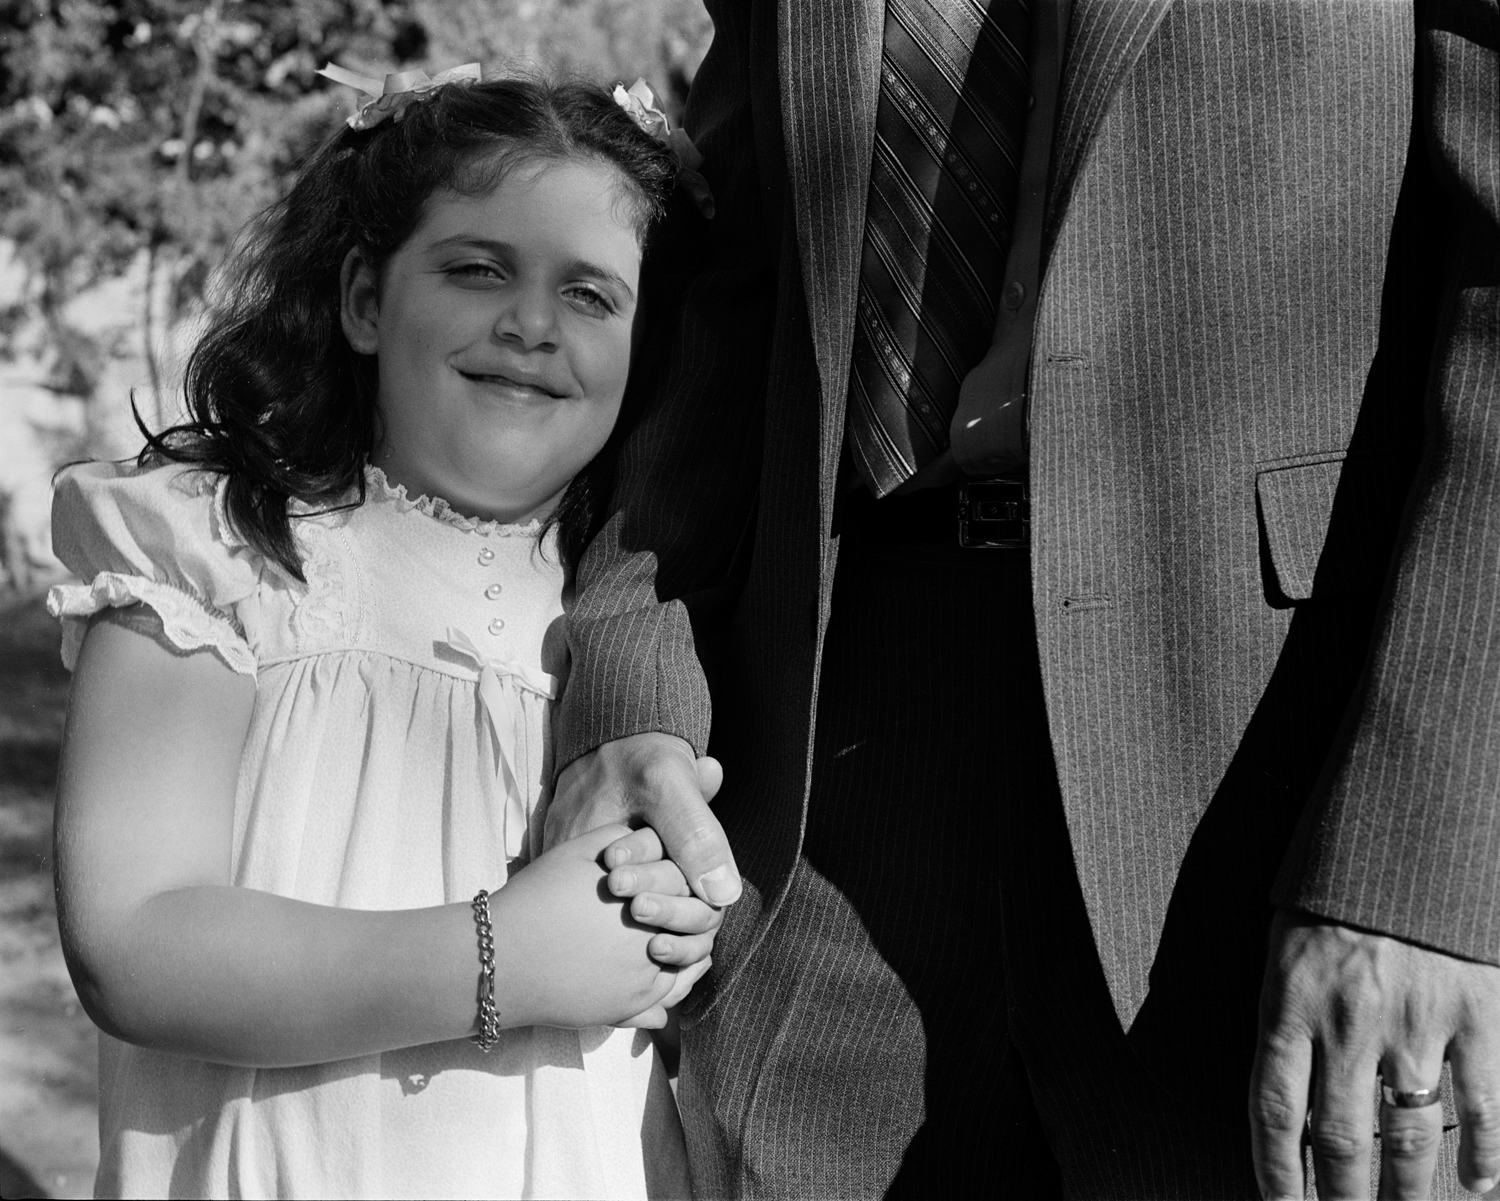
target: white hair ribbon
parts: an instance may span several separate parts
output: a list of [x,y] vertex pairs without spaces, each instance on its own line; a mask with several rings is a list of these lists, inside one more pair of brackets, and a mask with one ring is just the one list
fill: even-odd
[[617,83],[612,92],[613,99],[641,130],[672,152],[678,164],[678,182],[687,192],[704,216],[711,219],[715,210],[713,197],[706,181],[698,169],[703,164],[703,156],[694,145],[684,129],[672,127],[668,116],[660,106],[656,95],[644,78],[640,78],[628,89]]
[[482,66],[476,62],[447,69],[430,78],[422,69],[391,73],[378,78],[329,63],[316,73],[340,84],[355,88],[373,98],[347,119],[347,124],[356,131],[369,129],[388,119],[399,121],[410,104],[427,98],[433,91],[447,84],[480,82],[482,78]]
[[463,631],[449,627],[445,647],[473,661],[479,669],[479,694],[497,747],[499,772],[506,797],[506,808],[503,828],[506,858],[513,859],[521,853],[530,816],[516,772],[516,749],[519,729],[523,739],[525,716],[519,701],[518,689],[524,689],[549,700],[557,697],[558,689],[556,677],[514,662],[491,659],[483,653]]

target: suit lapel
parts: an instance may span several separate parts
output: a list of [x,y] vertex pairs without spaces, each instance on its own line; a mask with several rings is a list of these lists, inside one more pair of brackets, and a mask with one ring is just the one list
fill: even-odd
[[779,66],[783,130],[807,302],[821,389],[825,505],[831,497],[831,471],[837,468],[837,446],[841,441],[857,299],[858,278],[877,108],[884,10],[881,0],[780,0],[778,7]]
[[1044,248],[1050,248],[1067,207],[1078,174],[1098,126],[1126,73],[1137,62],[1174,0],[1073,0],[1054,143],[1052,176],[1045,227]]

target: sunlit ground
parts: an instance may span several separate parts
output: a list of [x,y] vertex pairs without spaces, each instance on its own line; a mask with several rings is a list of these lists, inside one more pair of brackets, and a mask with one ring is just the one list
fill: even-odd
[[0,1197],[91,1197],[97,1158],[96,1103],[96,1042],[92,1025],[80,1009],[61,956],[52,888],[51,829],[57,758],[69,678],[58,660],[58,627],[46,614],[40,593],[20,597],[0,593]]

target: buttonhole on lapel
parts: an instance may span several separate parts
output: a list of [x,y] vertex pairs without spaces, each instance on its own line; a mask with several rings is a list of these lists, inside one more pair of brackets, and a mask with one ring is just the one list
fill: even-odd
[[1066,612],[1072,613],[1113,607],[1113,598],[1109,595],[1087,595],[1066,597],[1062,600],[1061,607]]
[[1069,368],[1079,368],[1087,362],[1087,356],[1078,353],[1066,352],[1048,353],[1046,357],[1047,362]]
[[832,757],[835,760],[843,758],[864,745],[867,740],[862,740],[841,749]]

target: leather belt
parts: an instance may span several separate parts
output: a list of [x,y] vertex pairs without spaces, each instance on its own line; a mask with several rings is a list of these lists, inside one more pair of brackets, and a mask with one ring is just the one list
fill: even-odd
[[1026,480],[1009,477],[971,479],[875,500],[862,485],[843,498],[836,527],[845,544],[899,543],[941,545],[969,551],[1029,549],[1030,539],[1030,506]]
[[967,549],[1027,549],[1030,544],[1030,509],[1028,485],[1025,479],[1001,478],[964,480],[958,486],[957,508],[959,545]]

